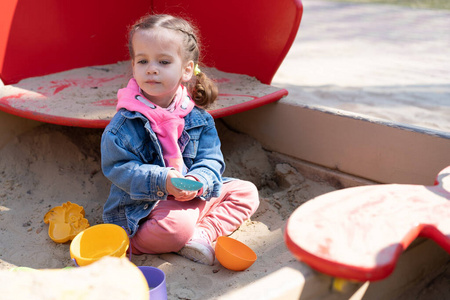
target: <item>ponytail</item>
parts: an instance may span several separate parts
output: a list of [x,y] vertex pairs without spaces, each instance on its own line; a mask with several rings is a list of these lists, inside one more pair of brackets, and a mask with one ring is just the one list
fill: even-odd
[[190,83],[188,87],[190,91],[192,97],[196,105],[201,107],[205,109],[209,107],[217,99],[218,95],[218,89],[214,81],[209,78],[205,73],[201,72],[195,75],[195,83]]

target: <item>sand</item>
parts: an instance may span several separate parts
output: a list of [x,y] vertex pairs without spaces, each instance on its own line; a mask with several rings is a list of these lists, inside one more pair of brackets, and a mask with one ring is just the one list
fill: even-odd
[[[84,207],[88,221],[92,225],[101,223],[102,206],[108,194],[110,185],[101,172],[99,146],[102,130],[74,128],[51,125],[42,125],[15,138],[0,150],[0,224],[0,269],[7,269],[16,266],[24,266],[34,268],[61,268],[73,265],[70,259],[69,243],[59,244],[52,241],[48,234],[48,225],[44,223],[43,218],[47,211],[68,201],[79,204]],[[168,292],[170,299],[212,299],[252,282],[286,266],[299,264],[285,246],[282,234],[284,225],[291,212],[299,205],[312,197],[334,190],[327,182],[316,182],[305,178],[289,165],[271,162],[269,153],[262,149],[259,143],[249,137],[228,130],[222,123],[218,121],[218,126],[228,167],[225,175],[254,181],[260,191],[261,204],[256,214],[231,236],[250,246],[258,254],[258,259],[252,267],[243,272],[235,272],[225,269],[216,261],[214,266],[204,266],[185,259],[175,254],[149,255],[133,256],[131,261],[137,265],[149,265],[161,268],[167,274]]]
[[[74,265],[70,258],[69,243],[60,244],[52,241],[48,234],[48,225],[44,223],[43,217],[51,208],[70,201],[84,207],[90,225],[101,224],[102,206],[108,194],[110,184],[101,172],[99,146],[102,130],[67,127],[43,124],[15,137],[0,150],[0,270],[6,270],[16,266],[22,266],[39,269],[60,268]],[[261,203],[255,215],[231,235],[248,245],[256,252],[258,259],[250,268],[242,272],[236,272],[225,269],[216,261],[212,267],[195,263],[174,254],[132,256],[131,261],[137,265],[158,267],[166,273],[169,299],[217,299],[286,267],[301,270],[305,278],[314,273],[309,267],[297,261],[287,249],[283,237],[283,231],[286,221],[294,209],[306,201],[335,189],[330,182],[309,179],[307,174],[301,174],[292,165],[273,159],[272,153],[265,151],[258,142],[248,136],[233,132],[218,120],[217,125],[222,142],[227,168],[225,175],[250,180],[258,186]],[[436,277],[429,285],[412,290],[404,299],[409,299],[410,295],[420,295],[423,300],[433,296],[439,297],[447,295],[450,266],[446,265],[427,281]]]

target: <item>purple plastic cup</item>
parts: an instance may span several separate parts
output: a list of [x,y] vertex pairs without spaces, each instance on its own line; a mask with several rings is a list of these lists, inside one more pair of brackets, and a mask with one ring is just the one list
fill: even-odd
[[149,266],[137,266],[143,274],[147,281],[148,285],[150,289],[149,294],[149,299],[156,300],[167,300],[166,276],[164,272],[158,268]]

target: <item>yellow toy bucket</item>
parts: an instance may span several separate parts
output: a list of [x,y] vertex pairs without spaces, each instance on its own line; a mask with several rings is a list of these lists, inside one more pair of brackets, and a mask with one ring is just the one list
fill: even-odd
[[125,230],[120,226],[112,224],[100,224],[88,228],[76,235],[72,241],[70,247],[70,254],[72,259],[74,259],[79,266],[83,266],[88,265],[96,261],[105,256],[124,257],[129,246],[129,239]]

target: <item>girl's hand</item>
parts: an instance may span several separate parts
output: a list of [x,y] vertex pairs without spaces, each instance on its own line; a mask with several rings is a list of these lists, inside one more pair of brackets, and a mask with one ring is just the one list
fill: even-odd
[[[189,191],[181,190],[175,187],[172,183],[170,179],[173,178],[184,178],[184,176],[179,172],[175,170],[170,170],[167,177],[166,184],[166,188],[169,194],[173,196],[174,196],[175,200],[180,201],[188,201],[194,199],[197,195],[198,191]],[[196,180],[191,177],[185,177],[188,179],[194,180]]]

